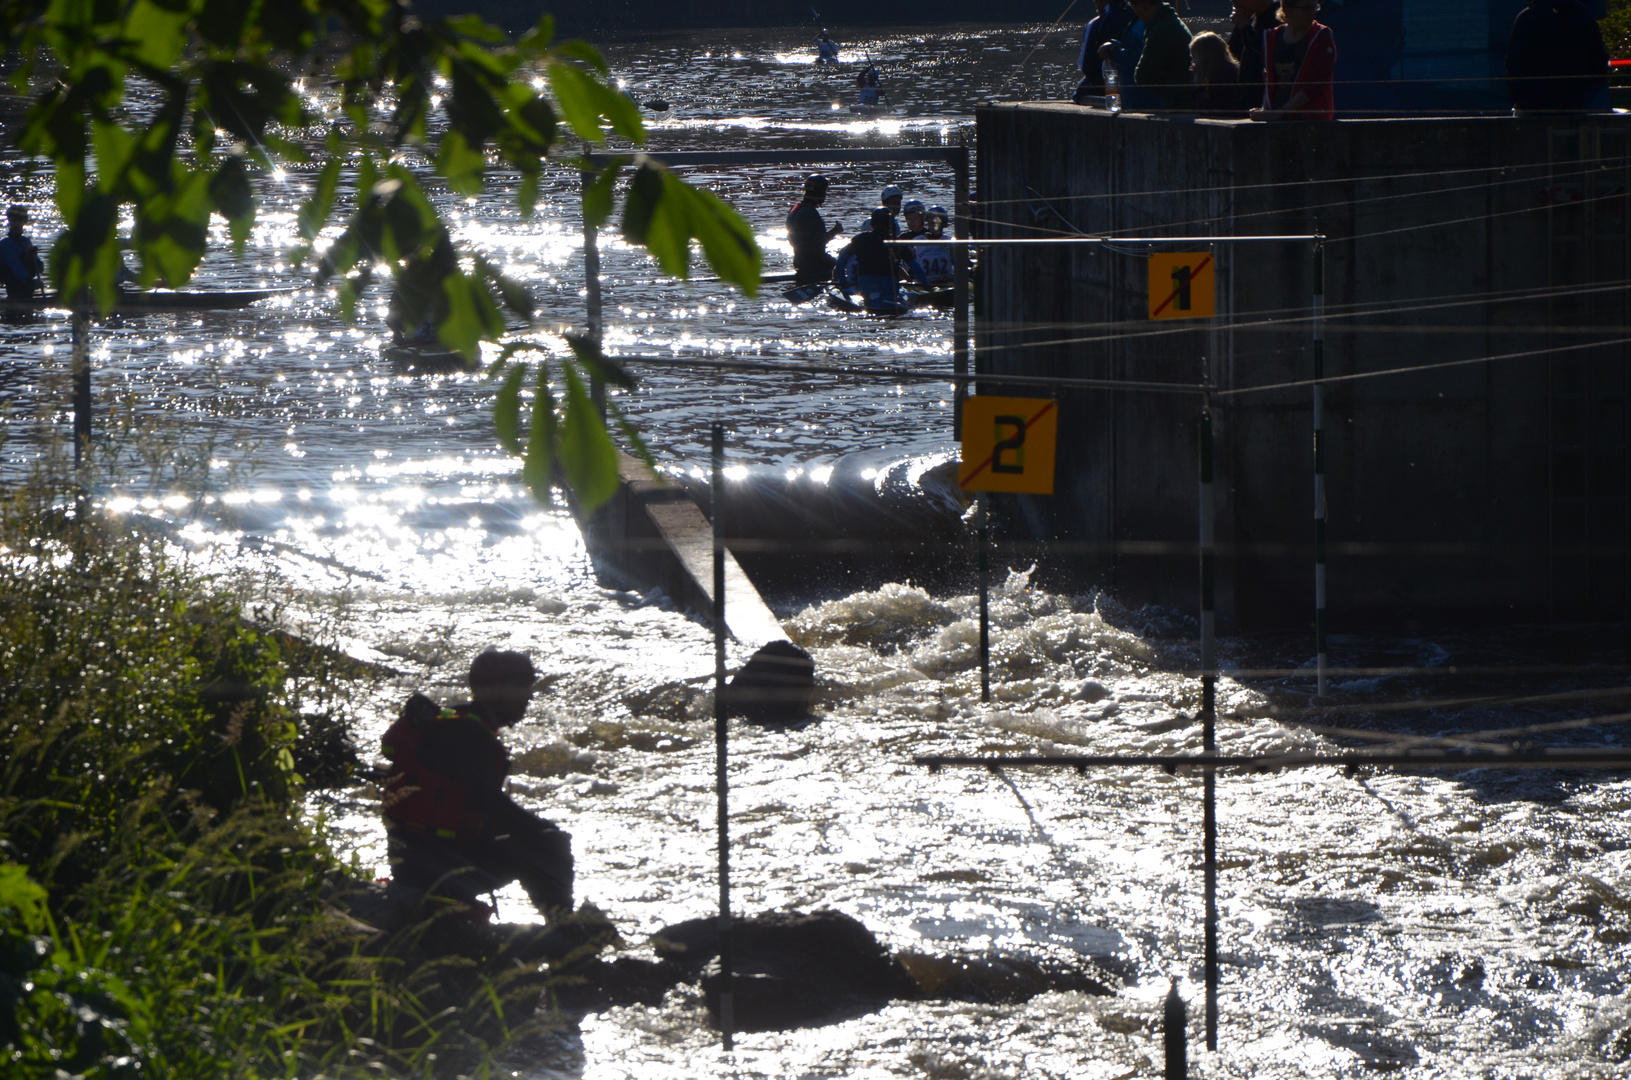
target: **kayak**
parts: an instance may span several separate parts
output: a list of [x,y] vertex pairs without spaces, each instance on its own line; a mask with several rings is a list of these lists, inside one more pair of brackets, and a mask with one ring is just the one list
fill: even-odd
[[474,371],[480,367],[480,361],[473,362],[457,351],[447,349],[441,345],[428,343],[423,345],[399,344],[386,347],[382,353],[397,371],[404,374],[438,375]]
[[[178,290],[122,291],[113,309],[114,314],[136,311],[187,311],[236,309],[277,296],[292,293],[294,289],[276,288],[271,289],[203,290]],[[71,306],[55,295],[45,295],[27,299],[0,298],[0,306],[7,310],[68,310]]]
[[874,116],[888,114],[894,110],[889,106],[881,104],[873,105],[856,104],[849,106],[849,111],[853,114],[864,116]]

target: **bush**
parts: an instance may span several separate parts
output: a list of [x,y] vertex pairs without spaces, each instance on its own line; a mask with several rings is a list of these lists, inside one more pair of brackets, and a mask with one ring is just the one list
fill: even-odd
[[[345,915],[342,898],[356,888],[321,838],[299,819],[295,750],[314,737],[302,728],[296,700],[343,701],[343,693],[312,694],[309,680],[332,677],[320,653],[245,619],[243,596],[219,591],[167,558],[159,536],[100,514],[67,483],[46,478],[0,493],[0,1074],[185,1078],[449,1074],[479,1067],[525,1031],[541,994],[538,973],[508,965],[481,941],[436,923],[400,937],[381,933]],[[330,743],[343,719],[330,715],[315,725]]]

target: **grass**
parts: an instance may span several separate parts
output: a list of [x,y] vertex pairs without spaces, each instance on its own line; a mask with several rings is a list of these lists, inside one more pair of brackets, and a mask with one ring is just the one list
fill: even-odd
[[108,1079],[486,1075],[504,1051],[551,1021],[537,1009],[542,987],[537,971],[508,964],[469,929],[444,919],[391,936],[351,920],[339,900],[356,886],[322,837],[298,817],[303,745],[344,728],[344,715],[300,716],[298,702],[325,701],[341,709],[346,695],[323,688],[341,678],[321,650],[293,648],[287,636],[267,631],[243,595],[195,576],[166,556],[161,536],[102,514],[76,495],[73,476],[51,459],[29,480],[0,489],[0,1074]]

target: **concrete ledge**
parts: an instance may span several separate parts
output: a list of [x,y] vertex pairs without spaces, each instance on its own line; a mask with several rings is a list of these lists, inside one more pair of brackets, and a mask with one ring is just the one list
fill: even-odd
[[[577,514],[595,567],[610,569],[641,589],[662,588],[679,606],[709,619],[713,610],[712,525],[707,517],[679,486],[664,483],[638,458],[619,452],[619,489],[612,499],[592,515]],[[735,640],[755,648],[788,637],[732,554],[725,555],[725,627]]]

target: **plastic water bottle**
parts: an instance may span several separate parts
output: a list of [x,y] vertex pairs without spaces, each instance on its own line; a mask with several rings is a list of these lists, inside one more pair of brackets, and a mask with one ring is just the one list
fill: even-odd
[[1102,70],[1105,86],[1104,95],[1107,109],[1114,114],[1119,114],[1122,108],[1121,89],[1119,85],[1119,73],[1114,63],[1109,60],[1103,62]]

